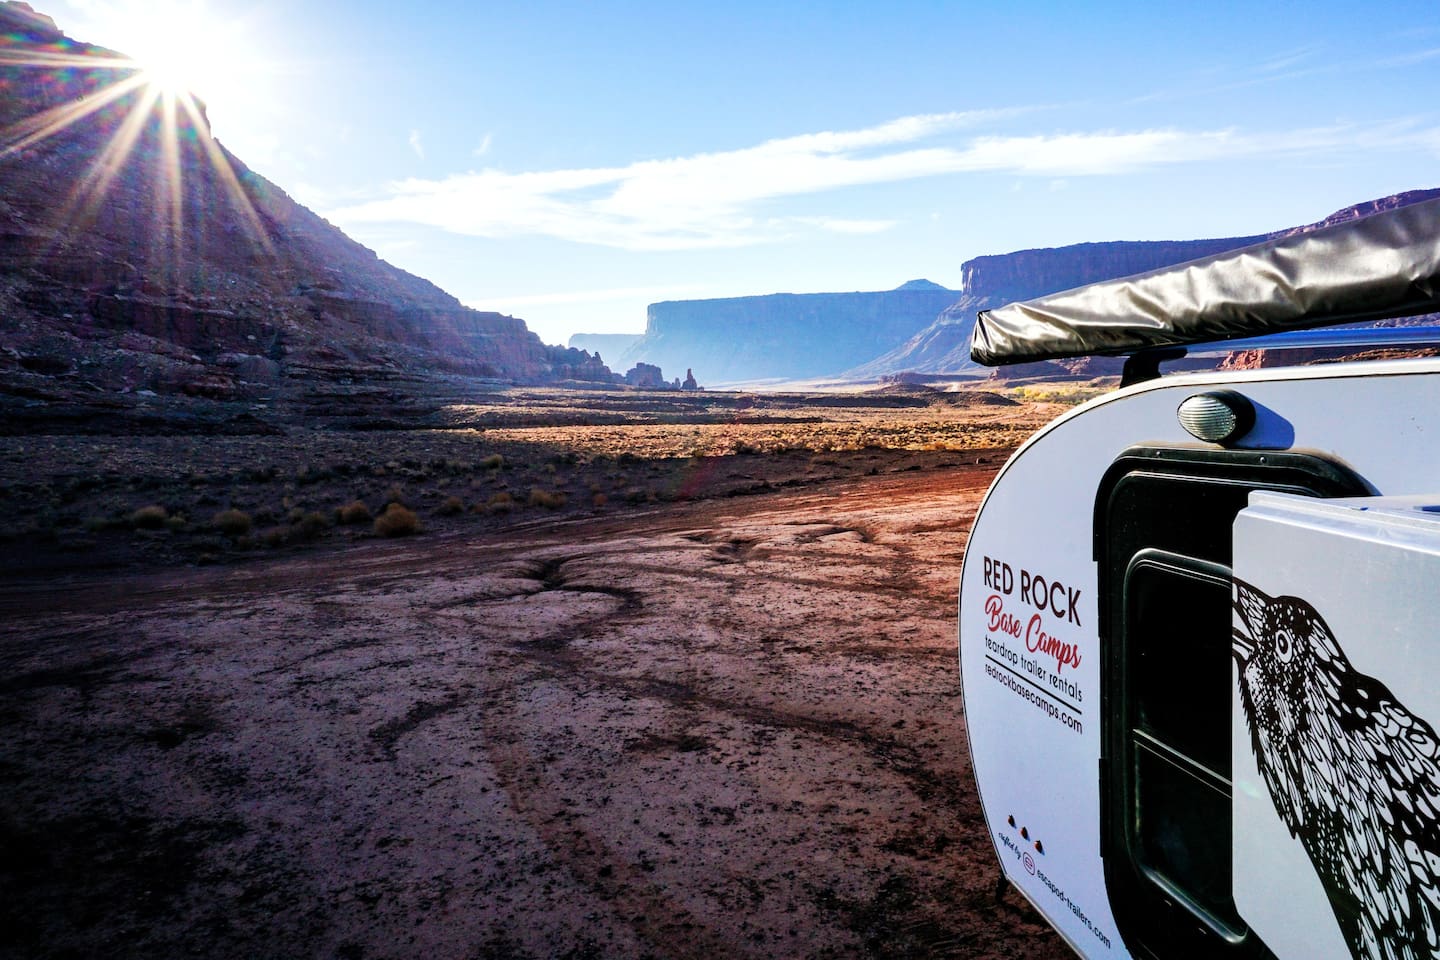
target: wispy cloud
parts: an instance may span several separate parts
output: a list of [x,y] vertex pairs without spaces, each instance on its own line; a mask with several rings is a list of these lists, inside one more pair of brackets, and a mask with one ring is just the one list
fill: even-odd
[[898,225],[898,221],[893,220],[862,219],[830,217],[793,217],[789,222],[810,226],[830,232],[844,234],[873,234],[887,231]]
[[1300,155],[1338,155],[1404,146],[1427,147],[1436,131],[1416,124],[1350,125],[1256,133],[1233,129],[1193,131],[1178,129],[975,136],[973,127],[996,117],[988,113],[953,113],[906,117],[861,130],[809,133],[735,150],[637,162],[625,166],[511,173],[493,168],[435,180],[411,179],[391,185],[383,198],[328,212],[339,223],[416,222],[460,234],[490,237],[537,235],[632,250],[663,250],[743,246],[780,240],[805,229],[860,234],[890,229],[894,222],[830,216],[777,216],[768,201],[925,177],[985,173],[1057,178],[1121,174],[1166,165]]
[[1288,71],[1302,63],[1308,60],[1312,60],[1322,52],[1322,48],[1317,45],[1310,45],[1274,55],[1269,59],[1254,65],[1254,71],[1258,73],[1278,73]]
[[[1226,79],[1154,90],[1132,97],[1129,103],[1145,103],[1213,96],[1238,90],[1322,76],[1361,74],[1402,69],[1420,64],[1440,56],[1440,48],[1422,49],[1375,58],[1324,60],[1324,47],[1314,45],[1276,54],[1270,58],[1256,63],[1234,64],[1217,64],[1206,72],[1206,76]],[[1417,36],[1435,32],[1420,31],[1411,33]]]
[[419,129],[412,129],[409,134],[408,141],[409,145],[419,159],[425,160],[425,153]]
[[1410,66],[1434,59],[1440,58],[1440,47],[1437,47],[1394,56],[1379,61],[1379,65],[1386,67],[1403,67]]
[[481,142],[472,152],[474,156],[479,157],[486,155],[490,151],[492,144],[492,134],[487,132],[484,136]]

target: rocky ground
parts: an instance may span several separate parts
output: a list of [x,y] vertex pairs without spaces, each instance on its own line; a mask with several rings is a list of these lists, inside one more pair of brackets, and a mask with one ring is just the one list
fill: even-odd
[[[232,562],[399,535],[494,531],[541,517],[609,516],[660,503],[719,496],[746,496],[861,474],[883,474],[963,462],[974,449],[1016,444],[1061,405],[1017,401],[989,392],[942,393],[920,387],[852,395],[774,395],[616,391],[511,390],[437,406],[405,429],[348,429],[321,418],[322,429],[289,425],[247,435],[194,434],[168,410],[156,434],[51,432],[49,425],[73,426],[68,417],[39,420],[33,429],[0,436],[0,568],[14,573]],[[408,510],[402,524],[376,525],[392,502]]]
[[[0,956],[410,957],[1063,957],[1067,949],[1014,893],[997,892],[998,870],[970,778],[954,645],[955,585],[970,519],[1007,450],[846,448],[663,458],[600,452],[605,433],[527,463],[519,436],[500,470],[556,477],[625,470],[628,484],[661,466],[655,499],[438,517],[422,509],[423,532],[393,541],[337,525],[311,541],[246,547],[226,541],[207,568],[165,539],[202,535],[145,526],[94,532],[95,546],[71,551],[12,537],[0,640]],[[229,452],[196,443],[202,467],[174,464],[182,438],[155,438],[109,443],[146,487],[123,494],[227,489],[170,472],[212,474],[227,456],[290,469],[275,446]],[[384,446],[385,482],[410,469],[409,490],[489,473],[433,465],[454,458],[459,436],[369,441],[439,445],[409,468]],[[53,483],[68,443],[103,444],[97,437],[33,441],[30,478],[6,477],[11,485]],[[241,481],[247,496],[308,495],[317,488],[358,495],[354,470],[344,481]],[[293,456],[331,462],[339,454],[313,436]],[[15,570],[17,556],[32,549],[52,567]],[[1033,420],[1011,409],[995,436]],[[96,567],[92,550],[120,566]]]

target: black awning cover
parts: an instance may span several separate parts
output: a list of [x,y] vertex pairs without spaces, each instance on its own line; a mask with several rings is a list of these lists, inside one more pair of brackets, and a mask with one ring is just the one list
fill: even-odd
[[1308,328],[1440,311],[1440,198],[1299,234],[1236,249],[1179,265],[980,312],[972,334],[971,356],[976,362],[991,366],[1098,354],[1119,355],[1155,347],[1180,346]]

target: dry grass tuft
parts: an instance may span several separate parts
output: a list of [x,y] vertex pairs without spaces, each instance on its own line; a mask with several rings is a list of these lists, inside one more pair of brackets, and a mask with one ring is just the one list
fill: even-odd
[[164,526],[168,513],[164,507],[159,505],[150,505],[138,509],[132,512],[129,519],[133,526],[140,529],[159,529]]
[[477,503],[474,511],[498,514],[508,513],[516,506],[513,497],[507,492],[502,491],[493,494],[483,506]]
[[447,496],[436,510],[436,513],[443,516],[453,516],[464,512],[464,504],[460,497],[456,496]]
[[319,538],[331,525],[328,517],[320,512],[312,511],[304,514],[290,526],[290,538],[297,541],[312,541]]
[[338,522],[343,525],[347,525],[367,522],[372,519],[372,514],[367,505],[362,501],[358,499],[337,509],[336,513]]
[[245,512],[235,509],[227,509],[216,514],[212,520],[213,527],[224,535],[234,538],[242,536],[249,533],[252,524],[251,517]]
[[567,496],[563,492],[555,491],[548,491],[538,487],[532,487],[527,498],[527,505],[532,506],[538,506],[550,509],[557,509],[564,506],[567,501]]
[[483,469],[496,470],[503,468],[504,464],[504,457],[499,454],[493,454],[479,461],[479,467]]
[[419,526],[418,518],[414,512],[398,503],[391,502],[374,522],[374,531],[381,536],[390,537],[409,535],[418,531]]
[[1023,401],[1059,403],[1069,405],[1078,405],[1100,395],[1112,392],[1113,386],[1091,382],[1081,383],[1056,382],[1015,386],[1010,392]]

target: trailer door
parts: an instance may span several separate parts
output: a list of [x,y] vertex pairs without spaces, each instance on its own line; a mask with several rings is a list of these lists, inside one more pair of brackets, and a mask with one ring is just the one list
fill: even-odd
[[1111,906],[1125,942],[1135,955],[1267,957],[1271,954],[1238,916],[1231,893],[1231,526],[1253,489],[1326,497],[1367,494],[1366,485],[1347,468],[1318,456],[1262,451],[1145,447],[1128,449],[1105,473],[1095,503],[1094,548],[1101,602],[1099,628],[1102,653],[1101,845]]

